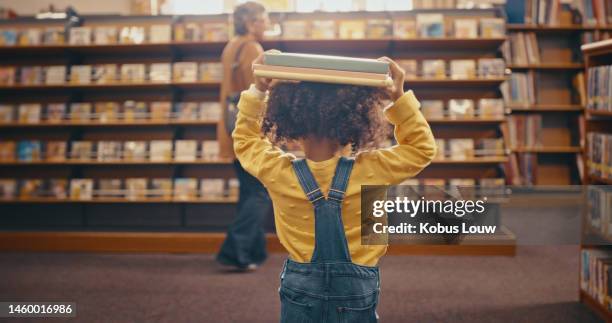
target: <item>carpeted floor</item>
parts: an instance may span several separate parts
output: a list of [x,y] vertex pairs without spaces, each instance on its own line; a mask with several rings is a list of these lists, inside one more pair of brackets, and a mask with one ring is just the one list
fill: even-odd
[[[32,254],[10,253],[0,255],[0,301],[76,301],[78,317],[71,322],[277,322],[279,313],[278,276],[284,257],[275,253],[256,273],[229,273],[217,266],[212,255],[102,254]],[[382,322],[599,322],[595,315],[578,302],[578,247],[520,247],[516,257],[490,257],[388,256],[381,262],[382,282],[381,303],[378,310]],[[63,322],[67,320],[50,320],[48,322]],[[27,322],[22,319],[10,322]]]

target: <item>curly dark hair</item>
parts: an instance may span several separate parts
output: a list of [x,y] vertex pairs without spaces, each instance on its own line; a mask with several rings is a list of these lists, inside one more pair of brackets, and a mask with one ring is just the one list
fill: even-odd
[[372,87],[338,84],[327,84],[312,82],[278,82],[270,88],[266,111],[263,121],[262,130],[273,142],[280,144],[311,136],[336,140],[340,145],[345,146],[351,144],[354,152],[361,149],[375,147],[389,134],[389,128],[383,118],[382,107],[388,99],[386,92],[379,88]]

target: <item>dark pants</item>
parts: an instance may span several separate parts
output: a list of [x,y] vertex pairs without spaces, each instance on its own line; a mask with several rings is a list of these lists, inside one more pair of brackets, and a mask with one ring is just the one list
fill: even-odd
[[244,170],[244,169],[236,159],[234,165],[240,185],[239,198],[235,219],[228,229],[226,238],[217,256],[217,261],[224,264],[240,267],[245,267],[251,264],[260,264],[267,258],[266,245],[264,226],[265,220],[272,211],[272,206],[271,201],[267,192],[263,185],[254,177]]

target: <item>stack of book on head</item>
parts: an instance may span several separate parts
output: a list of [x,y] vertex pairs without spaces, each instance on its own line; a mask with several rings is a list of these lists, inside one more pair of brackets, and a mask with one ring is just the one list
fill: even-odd
[[388,74],[389,70],[388,63],[377,60],[335,56],[304,54],[272,52],[264,54],[264,64],[258,64],[254,65],[254,75],[261,77],[276,79],[332,83],[348,84],[368,86],[387,86],[393,83]]

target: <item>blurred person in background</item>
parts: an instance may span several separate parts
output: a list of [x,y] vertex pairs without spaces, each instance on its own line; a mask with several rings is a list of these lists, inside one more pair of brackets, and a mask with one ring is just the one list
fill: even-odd
[[221,84],[220,98],[223,109],[223,117],[217,128],[217,137],[219,142],[221,158],[233,159],[236,174],[240,184],[239,197],[235,219],[228,229],[226,238],[217,256],[217,261],[221,264],[234,267],[241,270],[253,270],[267,258],[265,233],[263,224],[268,215],[272,213],[272,205],[266,189],[256,178],[246,172],[235,156],[231,136],[234,127],[237,110],[236,106],[241,92],[247,89],[253,83],[252,62],[264,51],[259,43],[262,39],[268,23],[268,17],[264,6],[258,3],[250,1],[237,6],[233,11],[234,36],[224,48],[221,59],[223,67],[223,80]]

